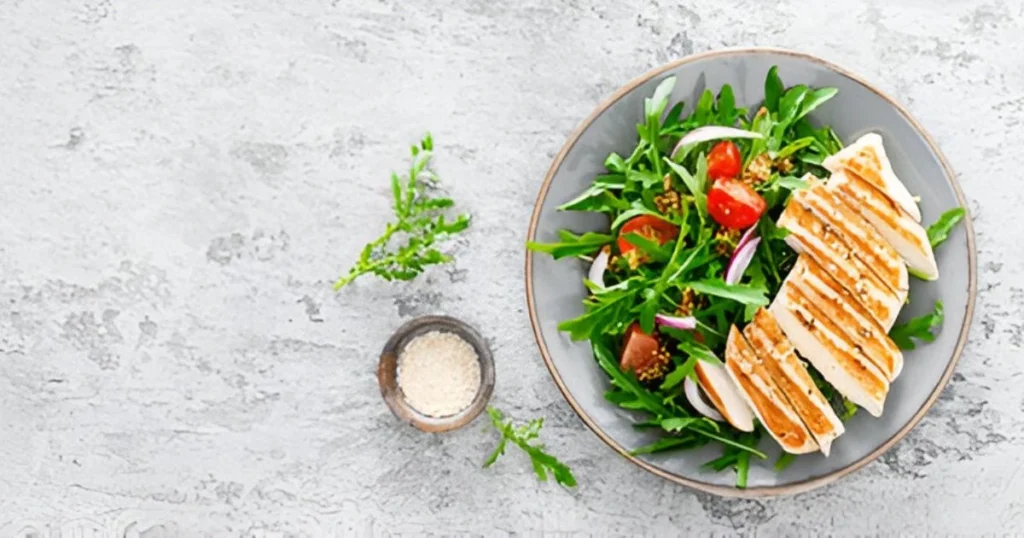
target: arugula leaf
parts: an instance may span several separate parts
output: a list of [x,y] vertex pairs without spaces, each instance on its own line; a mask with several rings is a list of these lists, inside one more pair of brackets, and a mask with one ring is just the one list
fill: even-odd
[[587,311],[579,317],[563,321],[558,326],[559,331],[568,332],[572,341],[592,340],[597,336],[608,333],[618,334],[624,331],[626,326],[636,318],[630,315],[634,301],[643,285],[639,278],[633,278],[604,289],[591,289],[592,293],[584,302]]
[[747,486],[750,461],[750,452],[743,452],[738,455],[736,465],[737,476],[736,487],[740,489],[745,489]]
[[562,241],[550,243],[527,242],[527,248],[535,252],[549,253],[555,260],[566,257],[590,254],[614,240],[615,236],[593,232],[587,232],[581,235],[577,235],[563,231],[562,236]]
[[631,206],[631,208],[619,214],[612,223],[610,227],[612,231],[616,230],[623,224],[634,217],[647,214],[648,215],[656,216],[663,219],[668,220],[665,216],[658,214],[657,212],[647,208],[641,202],[637,201]]
[[946,240],[949,234],[952,230],[966,215],[966,210],[960,206],[949,210],[943,213],[938,220],[927,228],[927,233],[931,246],[935,248]]
[[909,320],[905,323],[895,325],[889,332],[890,337],[901,350],[913,350],[916,346],[913,339],[929,342],[934,341],[936,335],[932,330],[940,327],[944,318],[943,305],[941,301],[936,301],[932,312]]
[[629,208],[629,203],[615,195],[609,190],[596,186],[592,186],[585,192],[575,199],[556,208],[560,211],[580,211],[612,213]]
[[762,290],[758,290],[748,286],[740,285],[728,285],[719,279],[690,282],[684,285],[699,293],[733,300],[741,304],[750,304],[763,306],[770,303]]
[[857,413],[858,407],[852,402],[844,397],[842,397],[843,411],[840,415],[840,419],[845,422],[851,418]]
[[769,112],[778,112],[779,102],[783,92],[784,86],[781,79],[778,74],[778,66],[772,66],[769,70],[766,77],[764,89],[765,98],[764,105]]
[[687,189],[694,198],[694,204],[698,211],[702,223],[707,215],[707,196],[704,191],[704,187],[706,180],[706,159],[703,159],[703,153],[697,162],[704,163],[703,174],[701,174],[701,168],[698,168],[698,175],[693,175],[682,166],[666,158],[665,162],[680,178]]
[[705,463],[701,466],[704,468],[719,472],[731,466],[734,466],[738,460],[739,453],[736,451],[727,451],[727,453],[720,457]]
[[641,170],[635,170],[631,169],[626,172],[626,179],[631,182],[638,183],[643,186],[641,190],[645,190],[662,184],[664,176],[653,171]]
[[784,159],[792,155],[798,151],[807,147],[815,142],[816,138],[812,136],[797,139],[791,142],[780,150],[777,155],[777,159]]
[[782,97],[779,103],[779,124],[788,127],[796,119],[802,103],[806,97],[809,91],[807,85],[799,84],[788,89]]
[[704,431],[700,429],[694,429],[692,430],[712,439],[716,440],[727,446],[735,448],[748,453],[761,459],[767,459],[767,455],[757,449],[756,446],[748,446],[742,442],[729,439],[713,433]]
[[657,262],[665,262],[670,258],[671,252],[655,240],[652,240],[638,233],[631,232],[621,236],[625,241],[633,245],[648,255],[653,260]]
[[[436,185],[439,179],[430,166],[433,150],[432,136],[427,132],[418,146],[411,146],[412,161],[407,177],[401,178],[393,172],[390,179],[395,220],[386,224],[383,234],[375,240],[365,245],[357,262],[351,267],[346,275],[339,278],[333,286],[336,291],[365,274],[373,274],[387,281],[398,280],[411,280],[423,272],[427,266],[450,262],[453,258],[440,252],[434,246],[469,227],[470,218],[467,214],[459,215],[452,221],[447,220],[445,210],[455,205],[451,199],[432,196],[432,191],[427,189]],[[406,239],[403,245],[391,245],[397,233]]]
[[570,468],[553,456],[547,453],[543,444],[533,444],[529,442],[537,438],[543,425],[543,418],[535,419],[520,427],[515,427],[511,420],[505,420],[502,412],[493,407],[488,407],[487,411],[493,426],[502,436],[497,447],[485,461],[482,467],[487,468],[494,464],[499,457],[505,453],[506,446],[510,442],[520,448],[530,457],[533,468],[540,481],[546,481],[549,472],[560,485],[567,487],[575,487],[577,482]]
[[696,359],[718,365],[723,366],[722,362],[712,350],[702,343],[694,341],[692,339],[681,341],[678,345],[679,350]]
[[799,120],[832,98],[838,93],[838,89],[833,87],[825,87],[813,90],[808,93],[804,99],[799,112],[794,119],[794,121]]
[[735,106],[735,98],[734,93],[730,85],[726,84],[720,89],[716,106],[717,112],[717,122],[721,125],[731,126],[735,124],[738,116],[738,112]]
[[[667,107],[668,102],[677,79],[673,76],[665,79],[657,86],[652,97],[645,99],[645,124],[637,127],[639,136],[649,144],[647,150],[654,153],[658,152],[655,144],[661,130],[661,117]],[[661,166],[657,159],[652,158],[657,166]]]
[[664,437],[648,445],[640,447],[631,451],[630,454],[636,456],[636,455],[651,454],[676,449],[687,449],[692,448],[701,444],[693,435],[682,437]]
[[793,176],[779,176],[775,183],[777,186],[791,190],[799,190],[808,188],[808,182],[799,177]]
[[645,101],[645,114],[648,119],[655,119],[660,121],[661,116],[667,106],[668,101],[674,88],[676,81],[676,77],[672,76],[662,81],[656,88],[652,96]]
[[587,211],[612,212],[624,210],[629,208],[629,203],[616,195],[611,191],[622,190],[626,185],[626,177],[622,174],[608,174],[596,177],[590,187],[576,198],[558,207],[559,211]]
[[709,89],[705,89],[695,108],[694,117],[699,125],[706,125],[713,119],[713,108],[715,100],[714,94]]
[[685,368],[686,364],[684,363],[665,376],[665,377],[660,386],[660,390],[665,391],[673,388],[679,385],[688,375],[687,369]]
[[641,385],[634,376],[624,373],[612,357],[611,352],[604,345],[592,340],[592,349],[599,364],[619,388],[634,395],[637,401],[643,403],[643,409],[658,417],[671,416],[670,410],[663,404],[661,400]]
[[666,431],[671,432],[679,432],[688,429],[692,426],[705,420],[703,417],[672,417],[661,420],[661,428]]
[[626,162],[618,154],[613,152],[606,159],[604,164],[606,169],[614,173],[624,173],[627,168]]
[[667,114],[661,130],[660,134],[664,135],[673,132],[679,123],[681,118],[681,115],[685,107],[685,102],[681,101],[673,106]]
[[776,461],[774,465],[775,471],[780,472],[784,470],[790,466],[794,462],[796,458],[794,454],[783,452]]

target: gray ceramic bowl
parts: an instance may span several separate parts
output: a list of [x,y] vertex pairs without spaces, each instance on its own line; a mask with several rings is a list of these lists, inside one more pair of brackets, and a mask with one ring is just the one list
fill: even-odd
[[[861,412],[847,424],[847,433],[833,445],[831,456],[805,455],[780,474],[770,468],[778,449],[767,436],[761,446],[772,458],[751,467],[747,490],[734,488],[735,474],[701,471],[700,465],[720,454],[717,448],[634,457],[628,451],[653,441],[657,435],[631,427],[641,417],[612,405],[602,398],[610,383],[593,359],[588,343],[573,343],[555,327],[559,321],[580,315],[586,291],[581,282],[587,268],[575,260],[553,261],[549,256],[526,253],[527,298],[534,331],[542,355],[559,389],[584,422],[608,445],[644,469],[681,484],[719,495],[752,497],[796,493],[825,485],[864,466],[898,442],[926,413],[948,381],[964,345],[972,315],[976,286],[975,246],[969,217],[936,252],[941,279],[930,284],[912,278],[911,303],[902,312],[903,318],[924,314],[937,298],[943,300],[947,317],[936,341],[905,353],[905,370],[891,388],[883,417],[875,419]],[[605,101],[572,133],[555,160],[540,190],[528,233],[530,240],[555,241],[557,230],[567,228],[580,232],[606,229],[608,223],[598,215],[556,211],[556,207],[581,193],[603,169],[604,158],[612,151],[627,155],[636,143],[635,125],[642,120],[644,98],[650,96],[659,82],[669,75],[678,76],[672,101],[695,103],[702,90],[732,84],[738,104],[752,107],[763,101],[763,81],[770,66],[777,65],[785,85],[835,86],[840,94],[812,114],[812,121],[831,125],[845,142],[871,131],[882,133],[892,165],[911,192],[920,195],[924,223],[931,223],[945,210],[966,204],[954,174],[934,142],[902,106],[850,72],[810,55],[775,49],[749,49],[712,52],[688,57],[652,71],[632,81]]]

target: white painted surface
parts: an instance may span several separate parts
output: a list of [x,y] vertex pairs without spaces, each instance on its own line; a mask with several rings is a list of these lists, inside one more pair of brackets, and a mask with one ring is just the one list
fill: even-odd
[[[0,513],[0,534],[20,536],[349,536],[400,534],[565,535],[979,533],[1024,533],[1024,312],[1020,160],[1024,139],[1024,2],[813,2],[461,1],[130,2],[122,0],[8,0],[0,4]],[[538,184],[569,131],[605,96],[634,75],[690,52],[758,43],[807,50],[853,69],[906,103],[936,137],[960,175],[978,231],[980,291],[972,339],[949,389],[916,431],[880,460],[834,486],[792,499],[732,502],[695,494],[639,470],[610,451],[572,414],[541,364],[528,323],[522,284],[523,238]],[[491,469],[478,468],[496,439],[478,423],[459,433],[430,437],[396,424],[379,398],[374,373],[377,352],[393,328],[412,315],[454,313],[490,336],[497,365],[495,403],[517,418],[548,417],[543,440],[572,465],[582,485],[571,492],[535,480],[524,457],[513,452]],[[428,128],[436,135],[439,169],[450,192],[476,220],[456,249],[458,262],[410,284],[387,285],[366,279],[337,295],[328,286],[383,224],[389,209],[388,171],[402,166],[406,150]]]

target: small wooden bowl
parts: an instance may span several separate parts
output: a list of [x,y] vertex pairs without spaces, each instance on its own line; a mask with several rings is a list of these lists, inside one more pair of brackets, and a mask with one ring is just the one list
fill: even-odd
[[[423,316],[409,321],[398,328],[385,345],[381,353],[377,373],[381,393],[385,402],[393,414],[401,420],[423,431],[432,433],[449,431],[460,428],[473,420],[484,410],[492,395],[495,383],[495,375],[493,357],[485,341],[477,331],[460,320],[445,316]],[[405,346],[416,337],[434,331],[438,331],[456,334],[472,346],[476,352],[479,360],[481,380],[477,393],[468,407],[453,415],[442,417],[434,417],[423,414],[411,407],[406,400],[398,383],[398,358]]]

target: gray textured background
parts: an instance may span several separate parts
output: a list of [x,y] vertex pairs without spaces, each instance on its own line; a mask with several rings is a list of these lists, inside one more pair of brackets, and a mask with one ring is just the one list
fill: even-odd
[[[1024,355],[1020,155],[1024,140],[1024,6],[1021,2],[819,1],[622,2],[611,0],[560,2],[255,1],[249,2],[74,0],[0,2],[0,337],[0,533],[24,536],[359,535],[396,533],[575,534],[755,533],[1024,532]],[[775,45],[813,52],[855,70],[906,104],[933,133],[959,174],[978,227],[980,290],[971,340],[952,383],[923,423],[892,451],[840,484],[794,498],[763,501],[724,501],[671,485],[615,456],[571,414],[541,364],[524,309],[522,243],[535,193],[552,158],[571,129],[605,96],[637,73],[692,52],[737,45]],[[397,425],[379,399],[374,374],[376,353],[393,328],[413,315],[455,312],[490,337],[498,367],[495,403],[519,418],[547,416],[544,439],[574,467],[581,484],[575,492],[536,482],[523,456],[513,453],[489,471],[478,467],[495,440],[479,423],[459,433],[430,437]],[[454,198],[475,215],[474,228],[456,244],[457,263],[409,284],[388,285],[367,279],[337,295],[328,286],[383,224],[389,212],[387,172],[402,165],[407,145],[428,128],[436,135],[441,175]]]

